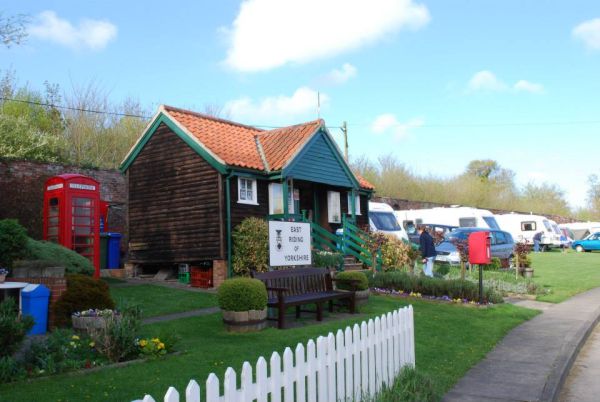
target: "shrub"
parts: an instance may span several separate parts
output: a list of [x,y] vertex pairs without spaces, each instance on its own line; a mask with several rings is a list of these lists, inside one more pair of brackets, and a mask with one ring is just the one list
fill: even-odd
[[9,356],[0,357],[0,383],[5,383],[17,380],[25,377],[26,373],[24,369],[19,365],[15,359]]
[[32,239],[28,239],[26,247],[26,251],[25,258],[32,260],[42,260],[55,266],[61,266],[65,268],[65,272],[69,274],[83,274],[91,276],[94,272],[94,266],[88,259],[75,252],[55,243],[44,241],[37,241]]
[[12,268],[14,261],[23,257],[26,246],[27,240],[26,230],[14,219],[5,219],[0,221],[0,267],[5,267]]
[[440,400],[440,396],[438,393],[438,388],[431,378],[419,372],[414,368],[406,366],[402,369],[399,375],[389,387],[385,387],[376,397],[377,402],[393,402],[397,401],[414,402],[432,402]]
[[109,288],[106,282],[83,275],[67,275],[67,291],[63,293],[54,306],[55,322],[57,326],[64,326],[70,323],[72,313],[90,309],[113,309],[115,304],[110,295]]
[[[31,316],[19,317],[17,305],[13,298],[8,298],[0,303],[0,357],[10,356],[17,351],[25,337],[27,332],[33,327],[34,322]],[[6,361],[4,364],[8,364]]]
[[485,265],[482,267],[486,270],[494,270],[496,271],[502,268],[502,263],[499,257],[492,257],[491,259],[491,263],[487,265]]
[[357,271],[348,271],[344,272],[340,272],[336,274],[337,284],[337,289],[348,290],[352,290],[353,288],[350,281],[354,280],[358,281],[355,289],[360,291],[368,289],[369,287],[367,276],[363,272]]
[[314,267],[333,268],[337,269],[342,262],[344,258],[342,254],[337,252],[319,251],[312,251],[312,264]]
[[234,272],[247,276],[253,270],[260,272],[264,272],[268,270],[268,225],[265,220],[253,217],[250,217],[243,220],[234,230],[232,235],[233,239],[233,253],[232,264]]
[[266,307],[267,301],[267,292],[265,286],[260,280],[248,278],[235,278],[225,280],[218,289],[218,300],[221,310],[234,311],[262,310]]
[[384,270],[399,269],[403,269],[413,266],[416,256],[410,243],[403,241],[392,235],[386,235],[385,241],[381,245],[381,257]]
[[138,355],[140,351],[137,341],[140,335],[141,325],[140,310],[135,311],[125,311],[118,315],[114,315],[106,317],[106,327],[102,329],[94,336],[99,350],[102,354],[112,362],[118,362],[130,359]]
[[434,274],[436,274],[442,277],[446,276],[449,273],[450,269],[450,265],[448,264],[435,264],[434,267]]

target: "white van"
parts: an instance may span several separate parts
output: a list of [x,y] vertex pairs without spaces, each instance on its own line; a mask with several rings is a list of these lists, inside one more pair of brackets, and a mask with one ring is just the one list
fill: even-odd
[[369,222],[371,231],[391,234],[401,240],[408,241],[408,236],[405,229],[398,223],[392,207],[387,204],[383,203],[369,202]]
[[563,228],[568,229],[572,232],[574,236],[573,240],[580,240],[593,233],[600,232],[600,222],[576,222],[574,223],[559,224],[558,227],[562,229]]
[[500,229],[494,215],[488,210],[469,207],[454,206],[452,207],[439,207],[427,209],[404,210],[394,211],[398,220],[405,229],[421,224],[434,224],[458,227],[473,227],[495,229]]
[[511,233],[516,242],[520,242],[533,243],[533,238],[537,232],[542,232],[542,237],[539,245],[543,248],[561,247],[561,233],[556,223],[552,220],[548,219],[544,216],[529,214],[510,213],[506,214],[496,215],[496,219],[501,229]]

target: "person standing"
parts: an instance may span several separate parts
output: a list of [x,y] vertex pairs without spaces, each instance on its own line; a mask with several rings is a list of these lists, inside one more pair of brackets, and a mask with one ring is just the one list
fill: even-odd
[[429,277],[433,277],[433,265],[436,254],[437,255],[433,239],[426,229],[425,225],[419,225],[418,228],[419,235],[420,251],[422,256],[423,270],[424,274]]
[[540,244],[542,236],[542,232],[538,232],[534,235],[533,239],[534,245],[534,252],[539,252],[540,250]]

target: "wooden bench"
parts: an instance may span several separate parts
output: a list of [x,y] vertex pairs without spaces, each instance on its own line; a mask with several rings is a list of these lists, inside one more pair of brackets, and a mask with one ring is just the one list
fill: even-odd
[[345,299],[349,301],[349,308],[351,313],[355,313],[355,291],[339,291],[333,289],[333,280],[329,270],[325,268],[294,268],[261,273],[253,271],[252,276],[264,282],[268,293],[268,307],[278,308],[277,318],[268,318],[277,321],[279,330],[285,328],[285,312],[288,307],[296,306],[296,318],[300,317],[300,312],[314,312],[309,310],[301,310],[302,305],[316,304],[317,321],[322,321],[323,315],[323,302],[329,302],[329,312],[333,311],[333,301]]

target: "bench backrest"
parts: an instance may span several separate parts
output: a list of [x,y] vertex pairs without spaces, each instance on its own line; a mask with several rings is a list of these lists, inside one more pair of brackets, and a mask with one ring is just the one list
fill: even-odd
[[[271,287],[288,288],[284,295],[300,295],[308,293],[329,291],[333,289],[331,275],[327,268],[293,268],[266,272],[253,272],[252,276],[257,279],[261,280],[265,284],[267,288]],[[268,294],[269,298],[276,298],[277,292],[268,290]]]

